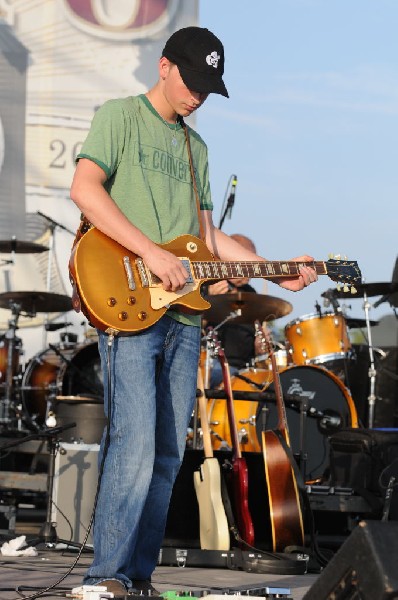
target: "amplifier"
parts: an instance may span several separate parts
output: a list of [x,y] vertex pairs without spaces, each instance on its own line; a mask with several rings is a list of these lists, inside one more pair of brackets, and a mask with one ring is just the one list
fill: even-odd
[[[51,519],[56,525],[57,536],[61,541],[83,543],[91,517],[97,487],[98,471],[98,458],[99,444],[86,444],[60,443],[59,448],[55,461],[55,469],[53,491],[53,506]],[[92,545],[92,535],[90,531],[87,543]]]

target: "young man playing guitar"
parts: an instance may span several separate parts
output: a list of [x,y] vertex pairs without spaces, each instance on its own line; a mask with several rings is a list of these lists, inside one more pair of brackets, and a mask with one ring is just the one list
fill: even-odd
[[[209,93],[228,94],[222,78],[224,69],[224,50],[221,41],[207,29],[189,26],[174,33],[167,42],[158,63],[158,81],[146,94],[108,101],[96,112],[87,138],[77,158],[77,165],[71,189],[71,197],[88,221],[106,236],[141,257],[166,291],[179,292],[186,286],[188,274],[183,261],[160,245],[184,234],[198,236],[202,230],[205,242],[211,252],[225,260],[265,260],[244,248],[213,225],[206,145],[197,133],[188,127],[195,181],[192,181],[187,144],[181,118],[188,117],[204,103]],[[183,458],[188,424],[195,402],[201,331],[200,316],[186,314],[177,308],[169,311],[154,324],[132,335],[114,335],[114,331],[99,331],[99,346],[105,385],[105,410],[109,418],[109,444],[105,444],[107,437],[103,437],[100,456],[106,451],[94,528],[94,559],[84,578],[84,584],[101,584],[117,595],[125,594],[127,589],[133,589],[134,593],[157,594],[151,583],[163,537],[172,488]],[[315,270],[304,265],[296,276],[277,280],[280,285],[295,292],[317,279]],[[108,408],[108,357],[110,368],[110,412]],[[196,207],[195,186],[199,195],[200,219]],[[294,260],[312,261],[311,257],[303,256]],[[97,257],[97,262],[106,261],[106,255]],[[143,310],[138,318],[146,319]]]

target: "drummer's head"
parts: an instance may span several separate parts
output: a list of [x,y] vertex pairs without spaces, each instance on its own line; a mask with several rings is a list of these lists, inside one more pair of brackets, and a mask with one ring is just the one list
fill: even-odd
[[[245,236],[241,234],[231,234],[230,237],[247,249],[251,251],[257,253],[255,245],[252,240]],[[237,287],[241,287],[249,282],[249,278],[242,278],[233,280],[233,285]]]

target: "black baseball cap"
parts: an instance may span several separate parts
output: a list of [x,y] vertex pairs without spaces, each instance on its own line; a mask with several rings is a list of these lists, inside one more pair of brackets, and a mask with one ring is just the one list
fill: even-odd
[[206,28],[191,26],[176,31],[168,40],[163,50],[162,55],[178,66],[182,78],[186,86],[193,91],[204,93],[217,93],[229,98],[228,93],[222,78],[224,71],[224,48],[220,40]]

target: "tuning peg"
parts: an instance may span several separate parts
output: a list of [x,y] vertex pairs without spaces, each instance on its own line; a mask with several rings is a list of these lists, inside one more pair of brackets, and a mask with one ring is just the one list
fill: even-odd
[[333,259],[334,257],[335,256],[331,253],[329,253],[328,256],[329,259]]
[[357,292],[357,290],[352,284],[351,289],[351,294],[356,294]]
[[349,286],[346,284],[344,284],[343,289],[343,290],[346,294],[349,290]]
[[338,282],[336,288],[337,286],[337,291],[340,292],[341,290],[341,284],[339,283]]
[[341,259],[341,255],[340,254],[336,254],[335,257],[335,259],[340,260]]

